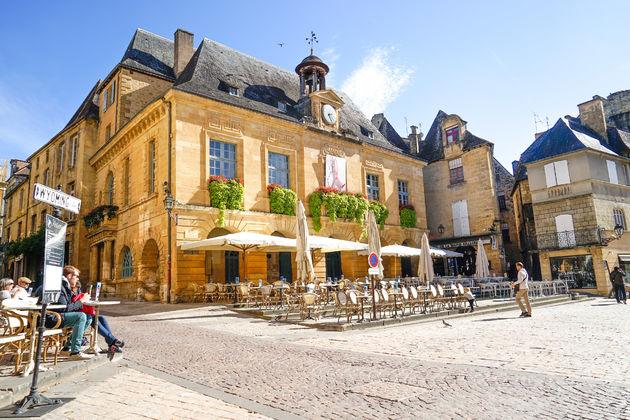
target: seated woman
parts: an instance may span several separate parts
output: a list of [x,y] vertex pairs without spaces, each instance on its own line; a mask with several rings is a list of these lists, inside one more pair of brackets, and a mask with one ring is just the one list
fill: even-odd
[[[122,352],[122,348],[125,344],[125,342],[116,338],[112,333],[108,323],[106,319],[103,315],[99,315],[98,318],[93,320],[92,325],[95,329],[96,326],[95,323],[98,322],[98,333],[104,338],[106,342],[108,347],[108,351],[113,352]],[[81,291],[81,285],[79,281],[76,286],[73,290],[76,296],[72,299],[79,299],[83,294]],[[93,311],[95,309],[93,307],[85,307],[84,305],[84,309],[88,310],[88,308]]]
[[3,300],[12,298],[11,291],[12,290],[14,285],[14,281],[10,278],[4,278],[0,280],[0,302]]

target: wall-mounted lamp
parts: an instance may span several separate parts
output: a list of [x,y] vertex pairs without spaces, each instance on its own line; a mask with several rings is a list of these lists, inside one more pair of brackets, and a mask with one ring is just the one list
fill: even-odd
[[441,224],[440,224],[437,229],[438,232],[441,236],[444,233],[445,229],[443,225]]

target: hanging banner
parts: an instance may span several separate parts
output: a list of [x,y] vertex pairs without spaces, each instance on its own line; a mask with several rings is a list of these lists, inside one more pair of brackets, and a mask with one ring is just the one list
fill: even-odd
[[325,186],[329,188],[335,188],[341,191],[346,191],[346,162],[345,158],[335,156],[328,154],[326,156],[326,171]]
[[42,293],[44,301],[49,302],[56,302],[61,289],[62,274],[64,261],[65,244],[67,223],[50,215],[46,214],[46,221],[45,244],[44,260],[45,266]]

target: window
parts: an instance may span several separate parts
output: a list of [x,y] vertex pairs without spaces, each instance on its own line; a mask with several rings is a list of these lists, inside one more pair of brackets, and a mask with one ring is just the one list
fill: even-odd
[[132,257],[130,249],[126,247],[123,254],[122,267],[121,274],[121,278],[129,278],[133,277],[133,272]]
[[507,209],[506,204],[505,194],[503,192],[499,192],[497,196],[498,202],[499,210],[505,210]]
[[555,217],[556,229],[557,230],[558,246],[560,248],[568,248],[576,246],[576,240],[574,228],[573,223],[572,215],[559,215]]
[[34,184],[39,183],[39,177],[37,174],[34,179]]
[[59,152],[59,164],[58,171],[61,172],[63,171],[64,158],[65,152],[65,142],[64,142],[60,145]]
[[76,165],[76,161],[78,145],[78,135],[75,135],[72,139],[72,145],[71,156],[70,167],[74,167]]
[[454,127],[446,130],[446,134],[447,144],[448,145],[455,143],[459,141],[459,127]]
[[369,174],[369,172],[366,176],[366,188],[368,200],[380,200],[380,194],[379,179],[378,175],[374,174]]
[[22,222],[20,221],[19,223],[18,221],[17,238],[19,239],[21,237],[22,229]]
[[103,93],[103,111],[104,113],[107,109],[108,105],[108,92],[106,89]]
[[609,183],[619,184],[618,176],[617,173],[616,164],[615,162],[611,160],[607,160],[607,166],[609,178]]
[[36,162],[36,168],[38,171],[39,167],[40,159],[41,158],[37,157]]
[[567,160],[563,160],[561,161],[553,162],[545,165],[544,168],[546,180],[547,188],[552,187],[557,185],[561,185],[570,183],[570,179],[569,174]]
[[501,231],[502,235],[503,243],[506,244],[510,243],[509,226],[507,223],[501,223]]
[[109,105],[113,104],[115,99],[116,87],[116,81],[114,80],[111,85],[109,91]]
[[151,141],[149,144],[148,168],[149,172],[148,176],[149,184],[149,193],[151,194],[155,192],[155,156],[156,158],[155,151],[155,141]]
[[579,256],[568,256],[549,258],[549,263],[551,267],[552,280],[563,280],[568,281],[569,288],[597,288],[595,277],[593,260],[592,255],[581,255]]
[[216,175],[214,176],[222,175],[228,178],[236,178],[236,147],[234,144],[210,140],[210,175]]
[[624,185],[630,185],[630,180],[628,177],[628,172],[627,167],[625,164],[621,164],[620,166],[621,172],[621,176],[620,181],[623,182]]
[[49,186],[49,180],[50,182],[49,175],[49,169],[46,169],[44,175],[44,185]]
[[24,192],[24,190],[20,190],[19,201],[19,210],[22,210],[23,206]]
[[37,215],[35,214],[34,213],[31,217],[31,234],[32,234],[36,232],[38,228],[37,223]]
[[450,184],[452,184],[464,181],[464,177],[462,160],[463,159],[460,158],[449,161]]
[[69,195],[75,196],[75,182],[69,182],[67,186],[67,190]]
[[106,127],[106,133],[105,140],[108,141],[111,137],[111,124],[108,124]]
[[371,139],[375,138],[373,132],[369,130],[362,126],[360,126],[360,128],[361,134]]
[[626,230],[625,221],[624,215],[622,210],[618,209],[614,209],[613,211],[614,225],[615,226],[619,225],[620,226],[625,230]]
[[284,188],[289,188],[289,156],[270,152],[268,154],[269,163],[268,161],[269,173],[269,183],[272,184],[274,183],[280,185]]
[[45,161],[47,164],[49,161],[49,150],[46,150]]
[[10,198],[7,200],[6,209],[6,218],[9,219],[10,219],[11,210],[12,204],[12,198]]
[[234,87],[230,86],[228,89],[229,94],[234,96],[238,96],[238,89]]
[[452,203],[452,211],[454,234],[455,237],[468,236],[470,235],[470,231],[469,224],[467,208],[467,200],[461,200]]
[[397,185],[398,183],[398,196],[399,206],[405,205],[409,205],[410,204],[409,195],[408,182],[406,181],[398,180]]
[[11,229],[9,228],[7,228],[6,241],[6,242],[10,242],[11,240]]
[[112,173],[110,173],[107,184],[108,196],[108,204],[113,206],[114,202],[114,177]]
[[129,204],[130,190],[130,162],[129,157],[127,157],[124,162],[124,178],[125,182],[124,191],[124,204],[127,205]]
[[278,104],[278,109],[286,112],[287,108],[287,103],[285,102],[279,101]]
[[46,220],[46,210],[43,210],[41,213],[40,223],[41,225],[45,224]]

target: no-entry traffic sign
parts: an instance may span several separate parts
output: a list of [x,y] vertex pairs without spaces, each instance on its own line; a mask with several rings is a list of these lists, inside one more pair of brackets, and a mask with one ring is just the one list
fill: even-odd
[[370,266],[370,267],[374,268],[378,267],[379,263],[379,258],[377,254],[373,252],[369,254],[368,259],[368,263]]

